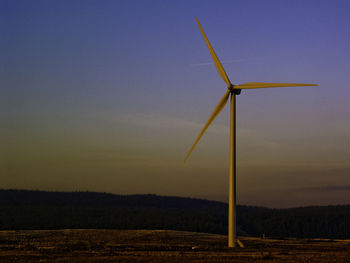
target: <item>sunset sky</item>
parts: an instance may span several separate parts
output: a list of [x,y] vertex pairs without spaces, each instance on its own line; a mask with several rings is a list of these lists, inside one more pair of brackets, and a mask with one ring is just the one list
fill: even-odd
[[310,1],[278,1],[237,1],[141,1],[39,1],[0,0],[0,188],[69,191],[96,191],[120,194],[153,194],[203,198],[227,202],[228,189],[229,117],[228,106],[208,129],[185,165],[184,158],[215,106],[226,90],[226,85],[217,72],[195,20],[198,18],[232,82],[237,84],[247,82],[284,82],[317,83],[318,87],[277,88],[243,91],[237,98],[237,195],[239,204],[285,207],[350,203],[350,1]]

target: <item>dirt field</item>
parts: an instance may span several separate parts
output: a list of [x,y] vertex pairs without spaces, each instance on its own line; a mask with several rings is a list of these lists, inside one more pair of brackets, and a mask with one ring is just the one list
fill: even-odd
[[226,247],[227,237],[220,235],[176,231],[122,230],[64,230],[42,231],[0,231],[0,262],[125,262],[248,262],[334,262],[341,263],[350,262],[350,240],[289,239],[280,239],[240,238],[246,247],[230,249]]

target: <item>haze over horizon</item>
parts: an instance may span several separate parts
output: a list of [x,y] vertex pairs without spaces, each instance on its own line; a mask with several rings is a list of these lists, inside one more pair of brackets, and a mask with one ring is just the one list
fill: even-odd
[[350,32],[349,1],[343,1],[157,1],[14,1],[0,0],[0,56],[1,61],[0,120],[0,162],[1,188],[67,191],[94,191],[121,194],[153,194],[203,198],[227,202],[228,184],[229,121],[228,108],[215,120],[199,143],[185,165],[183,161],[190,147],[227,87],[216,71],[195,20],[197,16],[233,84],[255,81],[317,83],[318,87],[277,88],[243,91],[237,99],[237,196],[239,204],[279,207],[338,204],[350,204],[350,182]]

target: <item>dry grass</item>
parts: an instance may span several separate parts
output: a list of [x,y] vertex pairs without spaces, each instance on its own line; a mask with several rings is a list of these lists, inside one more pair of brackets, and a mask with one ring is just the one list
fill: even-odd
[[60,230],[42,231],[0,231],[0,262],[127,262],[247,262],[334,262],[341,263],[350,262],[350,240],[295,239],[277,239],[241,238],[246,247],[230,249],[226,247],[227,240],[226,236],[210,234],[174,231],[128,230]]

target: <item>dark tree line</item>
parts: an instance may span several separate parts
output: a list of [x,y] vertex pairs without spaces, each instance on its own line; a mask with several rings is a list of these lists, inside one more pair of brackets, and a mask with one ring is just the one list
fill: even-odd
[[[227,203],[189,198],[159,196],[153,195],[114,195],[105,193],[83,192],[54,192],[15,190],[0,190],[0,229],[4,230],[17,229],[59,229],[74,228],[107,229],[166,229],[213,233],[227,234]],[[308,207],[284,209],[271,209],[260,207],[238,206],[237,218],[238,230],[239,235],[286,237],[350,238],[350,206],[336,206]]]

